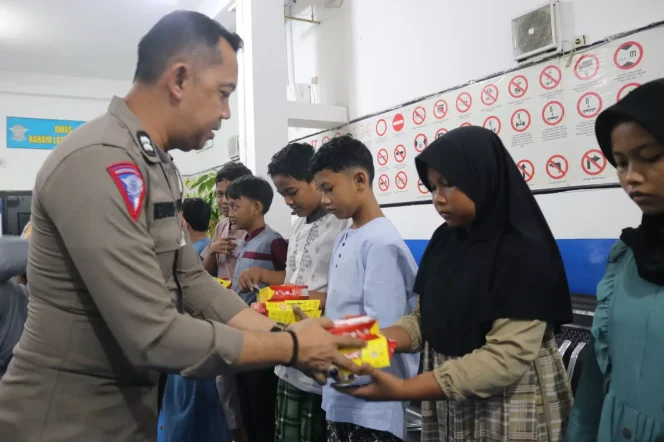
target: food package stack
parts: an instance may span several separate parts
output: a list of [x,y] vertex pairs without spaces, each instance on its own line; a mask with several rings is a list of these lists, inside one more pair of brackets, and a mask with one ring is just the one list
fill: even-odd
[[[358,365],[367,364],[376,368],[385,368],[390,366],[392,357],[396,349],[396,342],[388,339],[381,334],[379,324],[377,320],[369,316],[364,315],[360,316],[349,316],[344,319],[335,321],[333,328],[329,329],[330,333],[355,337],[367,341],[366,347],[359,349],[340,349],[341,353]],[[343,385],[356,384],[357,379],[356,376],[346,370],[340,369],[338,384]]]
[[232,281],[226,279],[220,278],[216,278],[218,282],[219,282],[226,288],[230,288]]
[[298,319],[293,310],[293,306],[298,306],[308,317],[320,317],[322,312],[320,306],[320,300],[314,300],[309,298],[308,286],[290,285],[279,285],[277,286],[269,286],[258,291],[257,302],[253,303],[251,307],[263,314],[276,321],[286,324],[295,323]]

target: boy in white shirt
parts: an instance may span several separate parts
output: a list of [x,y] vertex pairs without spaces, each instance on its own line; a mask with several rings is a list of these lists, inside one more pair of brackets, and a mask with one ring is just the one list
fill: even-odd
[[[286,269],[282,272],[253,268],[247,270],[241,275],[239,283],[242,288],[261,283],[270,285],[285,284],[308,285],[310,297],[321,301],[321,306],[325,306],[327,286],[327,276],[335,239],[348,225],[347,220],[339,220],[321,206],[321,193],[315,184],[309,170],[309,163],[314,153],[313,147],[307,144],[290,144],[274,155],[268,167],[268,172],[279,193],[283,196],[286,203],[299,218],[294,222],[292,235],[289,242]],[[277,367],[275,372],[279,378],[277,397],[275,442],[326,442],[325,413],[321,407],[321,387],[311,379],[293,368]]]

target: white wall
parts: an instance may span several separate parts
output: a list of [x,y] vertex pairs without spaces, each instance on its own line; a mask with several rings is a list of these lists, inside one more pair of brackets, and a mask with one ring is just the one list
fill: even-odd
[[[512,18],[544,4],[546,0],[412,0],[407,2],[391,0],[346,0],[344,10],[349,18],[335,18],[337,25],[324,22],[319,28],[308,24],[308,31],[300,34],[295,43],[297,64],[309,76],[318,75],[322,78],[339,78],[337,91],[343,90],[347,80],[349,113],[351,119],[387,109],[413,99],[459,85],[473,79],[514,67],[511,49],[510,22]],[[560,239],[585,238],[616,238],[624,226],[639,224],[640,212],[619,189],[558,193],[536,197],[556,237]],[[574,34],[585,34],[590,42],[664,19],[664,0],[574,0],[563,1],[565,9],[572,14],[565,17]],[[405,239],[428,239],[440,220],[430,206],[409,206],[387,209],[386,213],[397,226]],[[345,61],[331,65],[313,61],[324,57]],[[344,66],[348,76],[340,72],[340,66]],[[332,42],[339,42],[338,46],[332,47]],[[345,22],[348,28],[341,29]]]
[[87,121],[100,115],[105,112],[113,95],[124,95],[130,86],[128,82],[71,77],[8,72],[0,71],[0,130],[3,135],[0,139],[0,158],[4,159],[5,167],[0,168],[0,190],[32,190],[36,174],[50,150],[24,149],[6,149],[7,136],[6,116]]

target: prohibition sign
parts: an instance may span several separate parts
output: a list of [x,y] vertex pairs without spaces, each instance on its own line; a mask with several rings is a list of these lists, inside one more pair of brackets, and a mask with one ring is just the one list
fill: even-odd
[[378,185],[380,190],[384,192],[388,190],[389,188],[390,182],[389,177],[385,174],[381,174],[378,180]]
[[423,194],[425,194],[429,192],[428,190],[421,180],[422,179],[418,179],[418,191]]
[[574,68],[574,72],[576,77],[580,80],[588,80],[593,78],[599,72],[600,62],[598,57],[592,54],[583,54],[577,61]]
[[525,109],[517,109],[513,114],[511,118],[511,124],[513,129],[518,132],[525,132],[529,127],[531,123],[531,116],[529,112]]
[[416,125],[420,125],[423,124],[426,118],[426,110],[423,106],[418,106],[413,110],[412,117],[413,121]]
[[535,170],[534,164],[528,160],[522,160],[517,163],[517,166],[525,182],[530,182],[534,178]]
[[403,129],[405,122],[403,115],[400,112],[393,117],[392,124],[394,131],[399,132]]
[[384,166],[386,165],[389,159],[388,153],[387,150],[383,148],[378,151],[377,156],[377,160],[379,164],[379,165]]
[[379,119],[376,124],[376,131],[377,135],[381,137],[385,135],[387,130],[387,124],[385,120],[383,119]]
[[339,132],[337,132],[334,137],[336,138],[337,137],[341,137],[342,134]]
[[508,91],[510,95],[514,98],[522,98],[526,93],[528,89],[528,81],[526,77],[522,75],[517,75],[510,80],[508,87]]
[[319,140],[315,139],[311,141],[311,143],[312,147],[316,148],[317,145],[317,141]]
[[418,134],[415,138],[414,142],[414,146],[417,152],[422,152],[428,145],[428,138],[423,134]]
[[598,115],[602,108],[602,100],[600,95],[594,92],[587,92],[580,97],[577,103],[577,111],[581,117],[589,119],[594,117]]
[[394,156],[396,161],[400,163],[404,161],[406,158],[406,150],[404,146],[400,144],[401,145],[397,145],[394,151]]
[[433,113],[436,119],[443,119],[446,115],[448,110],[448,106],[446,101],[442,99],[435,101],[435,103],[433,109]]
[[485,120],[483,124],[483,127],[492,131],[497,134],[499,134],[501,129],[501,123],[499,118],[495,116],[490,116],[485,119]]
[[497,101],[499,95],[499,91],[497,87],[493,84],[487,84],[483,89],[480,96],[483,103],[487,106],[494,105]]
[[607,165],[607,161],[602,152],[598,149],[594,149],[588,151],[582,156],[581,165],[584,172],[589,175],[594,176],[601,174],[605,169]]
[[448,130],[444,128],[439,128],[441,129],[438,129],[435,135],[435,137],[436,139],[441,137],[447,133],[448,131]]
[[553,179],[558,180],[564,178],[567,173],[568,169],[568,163],[567,159],[563,156],[557,154],[550,157],[546,164],[546,171],[549,176]]
[[638,87],[641,86],[639,83],[629,83],[625,85],[618,91],[617,96],[617,101],[620,101],[625,96],[632,91]]
[[456,101],[456,107],[459,112],[462,113],[469,111],[472,105],[472,98],[470,94],[466,92],[462,92],[457,96]]
[[542,118],[545,123],[550,126],[554,126],[558,124],[563,120],[564,114],[564,108],[562,104],[558,101],[551,101],[544,106],[542,110]]
[[401,171],[396,174],[395,181],[396,185],[398,189],[403,190],[406,186],[408,181],[408,177],[404,171]]
[[614,63],[620,70],[628,70],[634,68],[641,62],[644,53],[643,48],[638,42],[633,41],[629,41],[624,43],[617,48],[614,54]]
[[323,144],[327,143],[330,139],[328,136],[324,136],[326,137],[323,137],[322,142]]
[[472,126],[472,124],[468,122],[465,122],[461,124],[460,127],[467,127]]
[[543,69],[539,77],[540,86],[546,90],[551,90],[557,87],[560,83],[562,79],[562,74],[560,68],[554,65],[549,65]]

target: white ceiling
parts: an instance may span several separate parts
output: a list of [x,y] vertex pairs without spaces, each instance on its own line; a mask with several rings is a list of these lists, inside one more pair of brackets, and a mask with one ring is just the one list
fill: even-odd
[[137,45],[141,37],[164,15],[176,9],[198,10],[205,13],[213,13],[220,22],[234,30],[235,15],[227,10],[228,1],[218,0],[0,0],[0,70],[99,78],[129,81],[133,78],[136,60]]

